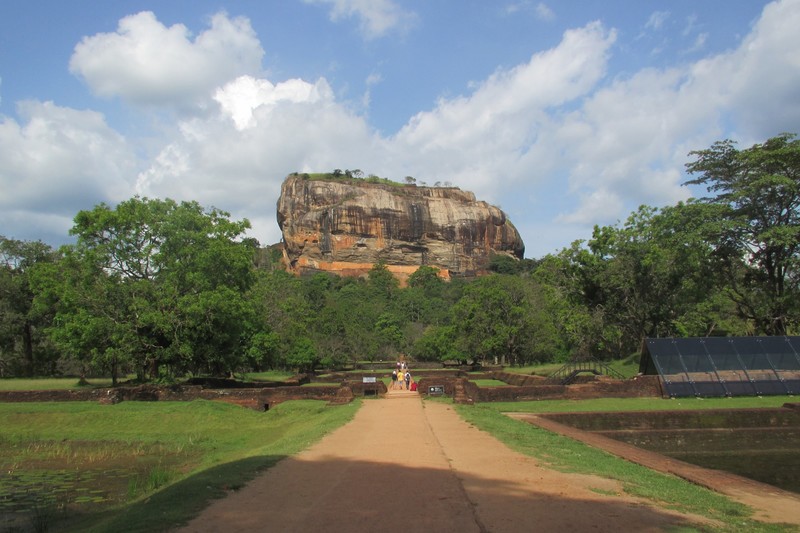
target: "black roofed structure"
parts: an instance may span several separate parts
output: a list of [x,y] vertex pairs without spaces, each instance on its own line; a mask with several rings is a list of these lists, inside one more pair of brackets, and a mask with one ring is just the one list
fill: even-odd
[[646,340],[640,363],[640,373],[647,375],[660,375],[665,395],[671,397],[713,397],[736,396],[791,395],[800,393],[800,337],[794,336],[776,337],[714,337],[692,338],[655,338]]

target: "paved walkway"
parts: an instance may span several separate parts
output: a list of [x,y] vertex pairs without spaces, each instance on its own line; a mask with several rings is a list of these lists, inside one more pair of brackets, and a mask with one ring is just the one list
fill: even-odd
[[366,400],[354,419],[302,453],[286,459],[238,491],[212,504],[182,531],[189,532],[249,531],[304,532],[312,531],[385,532],[429,531],[433,532],[606,531],[663,531],[674,527],[698,525],[699,519],[659,509],[625,495],[615,481],[590,476],[558,473],[538,466],[535,460],[512,451],[491,436],[465,423],[448,404],[421,401],[418,395],[407,392],[389,399]]

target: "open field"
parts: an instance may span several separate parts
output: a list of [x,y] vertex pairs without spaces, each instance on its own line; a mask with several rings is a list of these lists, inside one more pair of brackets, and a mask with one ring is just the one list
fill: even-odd
[[286,402],[264,414],[218,402],[194,401],[190,402],[126,402],[112,406],[86,402],[39,403],[0,403],[0,469],[4,474],[0,479],[0,516],[13,516],[18,522],[0,524],[0,531],[17,527],[66,531],[149,531],[183,521],[230,488],[238,487],[282,458],[297,452],[353,417],[359,403],[330,407],[319,401]]
[[43,390],[59,390],[76,389],[98,387],[111,387],[112,381],[110,378],[90,378],[86,380],[86,384],[80,384],[78,377],[68,377],[66,378],[6,378],[0,379],[0,391],[20,391]]

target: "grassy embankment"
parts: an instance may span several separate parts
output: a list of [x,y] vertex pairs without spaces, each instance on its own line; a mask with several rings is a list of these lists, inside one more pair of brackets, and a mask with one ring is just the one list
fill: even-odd
[[[0,391],[27,391],[50,390],[75,390],[87,388],[107,388],[112,386],[112,378],[86,378],[85,383],[81,383],[78,377],[68,377],[58,378],[48,377],[46,378],[6,378],[0,379]],[[285,371],[267,371],[255,373],[246,373],[239,376],[243,381],[264,382],[284,381],[294,376],[294,373]],[[134,374],[121,379],[132,380],[136,378]]]
[[67,377],[65,378],[6,378],[0,379],[0,391],[27,391],[50,390],[63,390],[102,387],[111,387],[112,381],[110,378],[91,378],[87,379],[85,384],[79,383],[79,379],[75,377]]
[[[160,531],[185,522],[206,506],[208,502],[243,484],[281,459],[301,450],[353,417],[360,402],[330,408],[320,400],[282,403],[265,414],[222,403],[205,401],[181,402],[125,402],[112,406],[86,402],[36,403],[0,403],[0,470],[5,474],[0,479],[3,501],[23,501],[32,493],[39,499],[30,502],[34,512],[25,517],[24,529],[71,531]],[[80,479],[64,478],[64,471],[81,472]],[[80,483],[90,484],[93,490],[81,489]]]
[[687,410],[727,408],[775,407],[797,399],[786,397],[740,398],[666,400],[654,398],[538,401],[485,403],[472,406],[455,406],[464,419],[479,428],[492,434],[513,449],[536,458],[544,464],[559,471],[598,475],[620,481],[624,492],[656,502],[663,507],[706,517],[720,524],[713,530],[724,531],[796,531],[794,527],[764,524],[751,519],[752,510],[724,496],[671,475],[662,474],[627,461],[595,448],[526,423],[501,415],[502,412],[575,412]]

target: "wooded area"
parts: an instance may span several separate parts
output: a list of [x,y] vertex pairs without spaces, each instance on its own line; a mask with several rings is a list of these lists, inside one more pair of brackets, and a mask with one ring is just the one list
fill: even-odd
[[114,378],[135,372],[139,379],[168,381],[184,375],[227,375],[233,372],[279,368],[341,367],[362,360],[392,359],[403,353],[417,360],[498,362],[513,365],[565,360],[578,354],[604,359],[623,358],[639,350],[646,337],[771,334],[796,334],[800,318],[797,269],[800,240],[800,143],[793,134],[783,134],[741,151],[729,140],[690,154],[690,184],[706,186],[709,197],[662,208],[642,206],[623,223],[595,228],[590,238],[543,258],[519,261],[498,255],[491,265],[492,274],[472,280],[442,281],[432,267],[422,266],[402,289],[383,264],[375,264],[367,279],[339,278],[324,274],[298,278],[279,270],[276,259],[252,239],[244,238],[249,222],[230,220],[230,214],[195,203],[135,197],[112,208],[104,204],[77,214],[71,232],[77,243],[55,250],[43,243],[0,238],[0,376],[104,373]]

